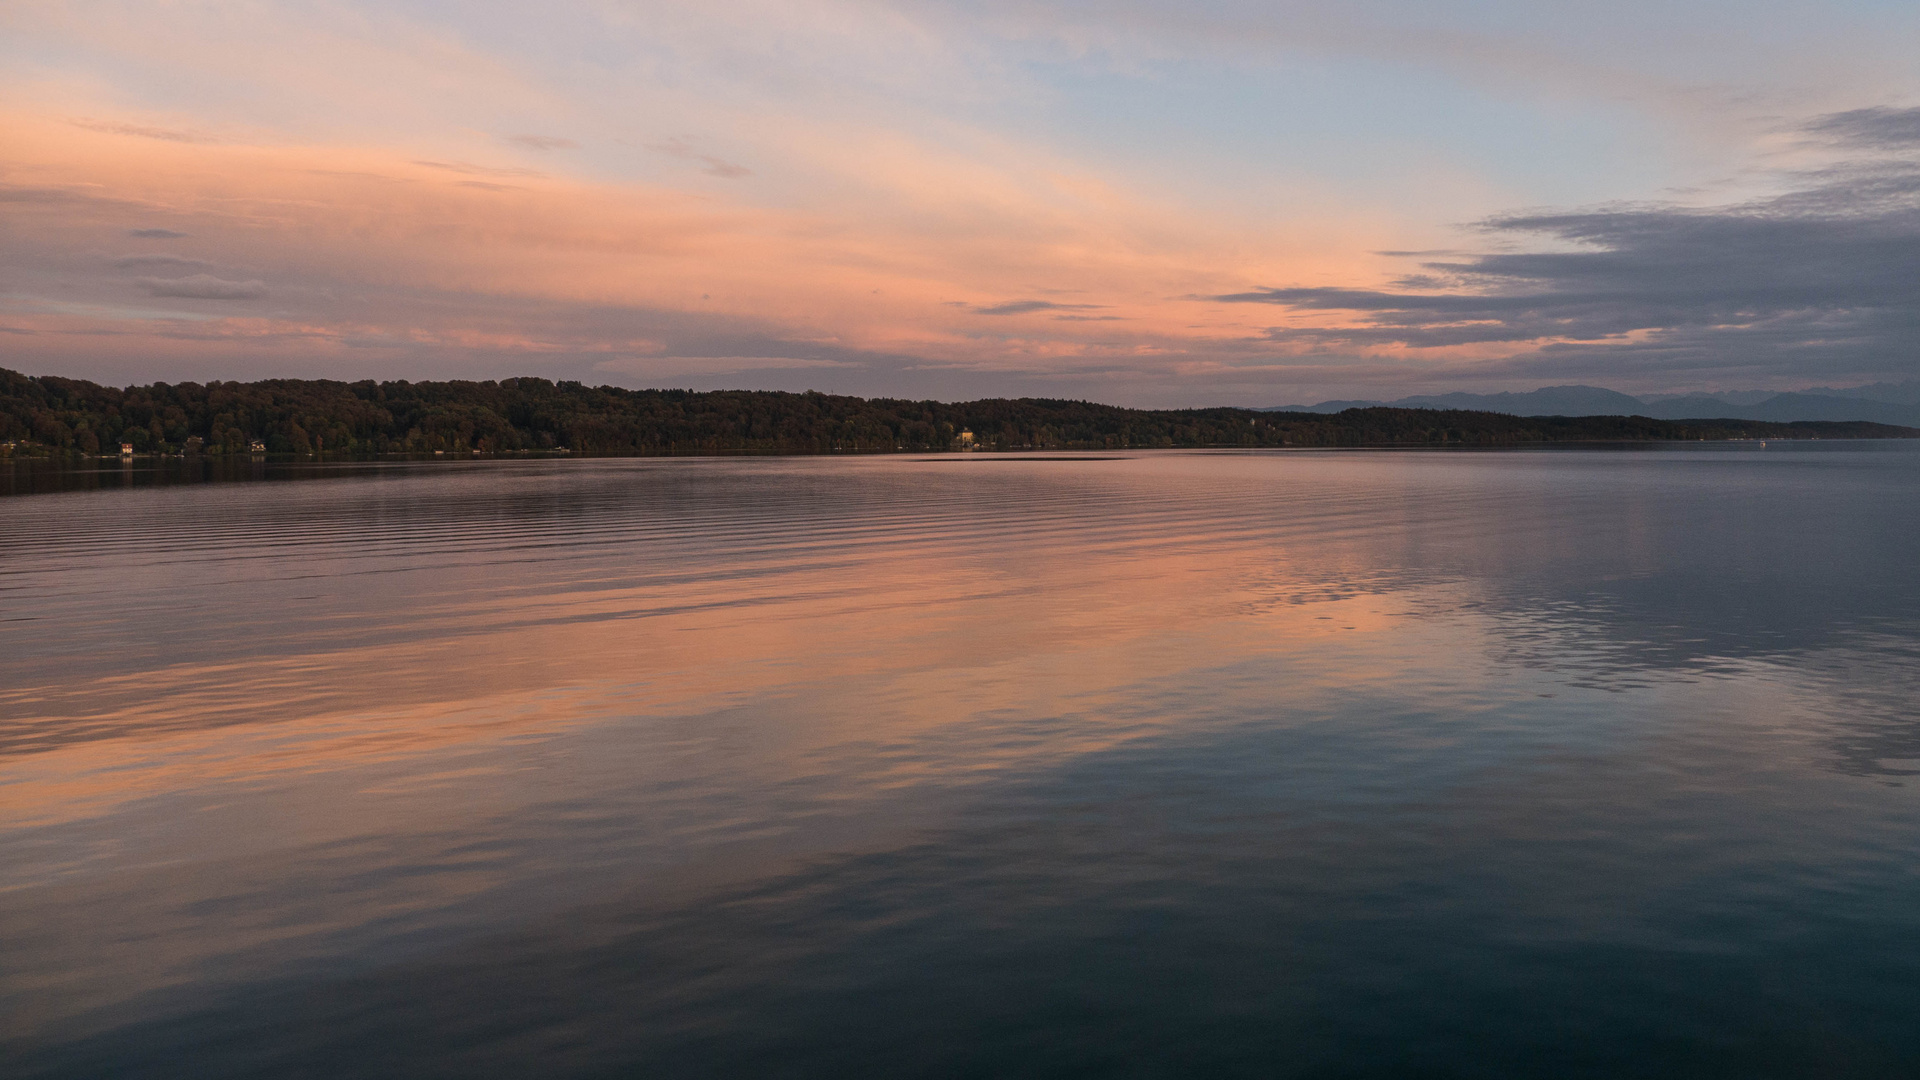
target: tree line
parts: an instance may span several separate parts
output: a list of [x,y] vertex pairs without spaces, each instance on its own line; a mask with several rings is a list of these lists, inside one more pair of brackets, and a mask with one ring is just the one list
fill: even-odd
[[341,381],[284,379],[114,387],[53,376],[30,376],[0,368],[0,450],[14,454],[117,454],[125,443],[137,453],[290,454],[496,453],[551,450],[604,454],[817,453],[951,450],[969,445],[988,450],[1087,450],[1224,447],[1496,446],[1548,442],[1780,438],[1920,437],[1920,430],[1860,422],[1773,423],[1725,419],[1667,421],[1640,417],[1521,417],[1483,412],[1365,407],[1331,415],[1226,409],[1137,410],[1064,399],[993,399],[956,403],[764,391],[635,390],[526,377],[487,381]]

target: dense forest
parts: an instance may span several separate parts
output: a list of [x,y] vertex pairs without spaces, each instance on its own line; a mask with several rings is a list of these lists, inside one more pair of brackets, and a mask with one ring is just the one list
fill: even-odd
[[1523,417],[1483,412],[1369,408],[1328,415],[1230,409],[1138,410],[1056,399],[993,399],[961,403],[860,398],[808,392],[633,390],[535,378],[446,382],[290,380],[164,384],[118,388],[51,376],[32,377],[0,368],[0,450],[12,454],[117,454],[126,442],[138,453],[273,454],[353,454],[567,450],[600,454],[803,453],[949,450],[969,445],[988,450],[1243,447],[1335,447],[1769,438],[1920,437],[1920,430],[1868,423],[1774,423],[1734,420],[1657,420],[1640,417]]

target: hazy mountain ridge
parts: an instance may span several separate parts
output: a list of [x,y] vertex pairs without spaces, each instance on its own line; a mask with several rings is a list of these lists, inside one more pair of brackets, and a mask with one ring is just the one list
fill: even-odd
[[1897,383],[1884,382],[1846,388],[1821,387],[1795,392],[1734,391],[1721,394],[1695,393],[1638,397],[1598,387],[1575,385],[1545,387],[1531,392],[1486,394],[1456,393],[1411,396],[1392,401],[1360,400],[1329,400],[1317,404],[1270,407],[1259,411],[1335,413],[1351,408],[1386,407],[1489,411],[1521,416],[1639,415],[1655,419],[1738,419],[1778,422],[1813,421],[1866,421],[1911,426],[1920,425],[1920,379]]

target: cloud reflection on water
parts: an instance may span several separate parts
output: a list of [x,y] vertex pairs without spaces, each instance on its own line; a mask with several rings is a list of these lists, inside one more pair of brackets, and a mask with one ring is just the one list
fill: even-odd
[[[1917,458],[1819,449],[1647,453],[1159,455],[1081,462],[788,459],[526,463],[371,472],[357,479],[33,496],[8,503],[9,609],[34,615],[5,625],[5,893],[0,918],[14,928],[9,1037],[58,1040],[217,1003],[260,980],[356,978],[592,904],[694,919],[700,896],[782,894],[819,866],[946,865],[938,836],[1078,828],[1103,852],[1135,804],[1146,828],[1207,833],[1251,813],[1333,860],[1317,821],[1373,837],[1354,865],[1390,875],[1399,848],[1369,831],[1421,806],[1470,805],[1504,820],[1512,791],[1584,828],[1617,829],[1601,806],[1638,788],[1654,810],[1708,791],[1766,804],[1781,784],[1822,791],[1837,807],[1866,798],[1850,778],[1901,774],[1918,737],[1909,711],[1916,595],[1886,568],[1909,565],[1915,512],[1900,498]],[[1459,859],[1485,846],[1445,828]],[[1714,817],[1699,827],[1738,841],[1739,826]]]

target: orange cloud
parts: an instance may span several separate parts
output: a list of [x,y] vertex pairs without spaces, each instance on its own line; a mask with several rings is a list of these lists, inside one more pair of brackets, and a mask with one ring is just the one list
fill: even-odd
[[[842,167],[863,177],[864,191],[781,206],[650,184],[582,180],[510,165],[426,157],[383,148],[196,141],[152,137],[134,120],[73,123],[17,113],[4,117],[14,158],[5,176],[14,234],[68,282],[64,291],[29,280],[4,322],[37,335],[43,354],[81,355],[103,336],[130,337],[162,357],[177,348],[283,348],[302,358],[353,350],[483,349],[505,354],[742,356],[739,348],[707,350],[698,339],[734,332],[858,353],[909,355],[944,366],[1047,374],[1086,366],[1164,372],[1170,359],[1213,354],[1220,363],[1275,350],[1258,339],[1276,313],[1197,302],[1192,297],[1261,282],[1366,276],[1378,257],[1353,254],[1388,242],[1388,231],[1342,220],[1293,236],[1254,233],[1124,193],[1090,176],[1018,170],[885,138],[843,148]],[[631,328],[651,320],[682,324],[678,340]],[[132,252],[129,231],[161,236]],[[178,303],[168,319],[155,315],[161,300]],[[642,370],[628,358],[603,370]]]

